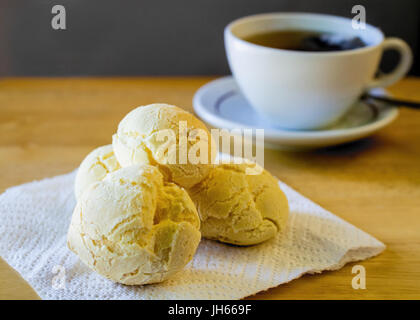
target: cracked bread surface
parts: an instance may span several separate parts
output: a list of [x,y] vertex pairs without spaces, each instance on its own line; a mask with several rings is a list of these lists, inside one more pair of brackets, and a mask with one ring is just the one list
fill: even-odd
[[77,172],[75,180],[74,190],[76,199],[79,199],[84,190],[91,184],[95,182],[103,180],[108,173],[113,172],[121,168],[116,158],[111,144],[96,148],[87,155],[81,163]]
[[79,256],[82,261],[95,271],[113,281],[129,285],[137,285],[161,282],[180,270],[192,259],[201,238],[199,217],[192,201],[185,190],[172,183],[162,181],[163,177],[157,168],[147,165],[133,165],[108,174],[103,180],[91,184],[82,194],[74,210],[67,238],[68,247]]
[[[192,114],[176,106],[165,104],[152,104],[145,106],[140,106],[128,113],[119,124],[117,133],[113,135],[113,147],[118,161],[123,167],[138,163],[156,165],[168,181],[174,182],[182,187],[189,188],[201,181],[208,173],[217,154],[216,150],[210,151],[216,147],[206,126]],[[192,163],[190,155],[199,155],[199,163]],[[165,137],[169,129],[173,134],[170,139]],[[180,122],[187,125],[180,129]],[[201,152],[206,148],[207,152]],[[182,153],[182,158],[178,155]]]
[[277,180],[265,170],[256,175],[247,174],[246,168],[253,168],[251,164],[245,163],[241,164],[222,164],[215,166],[204,180],[189,190],[189,194],[195,204],[201,220],[201,232],[203,237],[227,243],[238,245],[254,245],[265,241],[273,237],[278,233],[283,231],[288,220],[289,210],[287,199],[279,187]]

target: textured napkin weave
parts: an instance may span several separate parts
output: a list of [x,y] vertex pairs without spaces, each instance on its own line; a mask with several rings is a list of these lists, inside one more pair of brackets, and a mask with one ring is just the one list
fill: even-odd
[[295,279],[306,273],[313,273],[341,268],[347,262],[365,259],[376,255],[385,249],[384,244],[357,228],[315,204],[286,185],[279,182],[281,189],[285,192],[290,204],[290,217],[287,229],[284,234],[262,244],[250,247],[237,247],[202,239],[195,256],[186,268],[169,280],[160,284],[141,286],[126,286],[111,282],[92,271],[82,263],[66,246],[66,236],[75,202],[73,191],[75,172],[10,188],[0,196],[0,255],[15,269],[22,275],[43,299],[239,299]]

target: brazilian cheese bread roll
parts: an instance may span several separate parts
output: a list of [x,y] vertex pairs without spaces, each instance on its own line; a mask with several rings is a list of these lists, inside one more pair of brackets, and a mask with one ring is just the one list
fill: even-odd
[[191,187],[201,181],[208,173],[217,154],[212,148],[216,148],[209,132],[205,125],[190,113],[176,106],[165,104],[152,104],[145,106],[141,106],[128,113],[119,124],[117,133],[113,135],[113,148],[118,161],[123,167],[135,164],[150,164],[158,167],[168,180],[186,188]]
[[284,230],[288,219],[289,211],[287,198],[279,187],[278,182],[271,174],[261,168],[260,174],[247,174],[247,169],[254,169],[252,164],[223,164],[215,166],[204,180],[189,190],[190,195],[197,208],[201,221],[201,232],[203,237],[227,243],[239,245],[253,245],[268,240]]
[[192,259],[201,238],[199,217],[192,201],[185,190],[172,183],[162,181],[163,177],[157,168],[147,165],[133,165],[108,174],[103,180],[89,185],[83,192],[74,210],[67,238],[68,247],[89,267],[103,276],[117,282],[129,285],[139,285],[162,282],[180,270]]
[[113,150],[112,145],[105,145],[95,149],[86,156],[80,165],[77,173],[74,186],[76,199],[79,199],[84,190],[91,184],[95,182],[103,180],[107,174],[121,168],[114,154]]

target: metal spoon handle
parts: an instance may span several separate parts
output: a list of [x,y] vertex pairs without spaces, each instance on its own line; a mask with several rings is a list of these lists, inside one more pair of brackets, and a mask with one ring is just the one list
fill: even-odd
[[416,109],[420,110],[420,103],[418,102],[403,100],[397,99],[381,96],[377,96],[370,94],[365,93],[363,97],[365,99],[371,99],[382,102],[392,105],[397,106],[402,106],[414,109]]

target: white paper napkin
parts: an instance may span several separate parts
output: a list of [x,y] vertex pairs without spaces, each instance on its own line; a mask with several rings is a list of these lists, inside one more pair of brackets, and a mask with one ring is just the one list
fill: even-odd
[[279,182],[289,201],[291,212],[288,227],[285,234],[262,244],[250,247],[235,247],[203,239],[194,258],[187,267],[172,279],[160,284],[141,286],[126,286],[109,281],[87,268],[66,246],[66,235],[75,202],[73,191],[75,172],[10,188],[0,196],[0,256],[22,275],[43,299],[239,299],[293,280],[306,273],[314,273],[341,268],[345,264],[351,261],[362,260],[376,255],[384,250],[385,245],[373,237],[327,211],[301,195],[283,183]]

